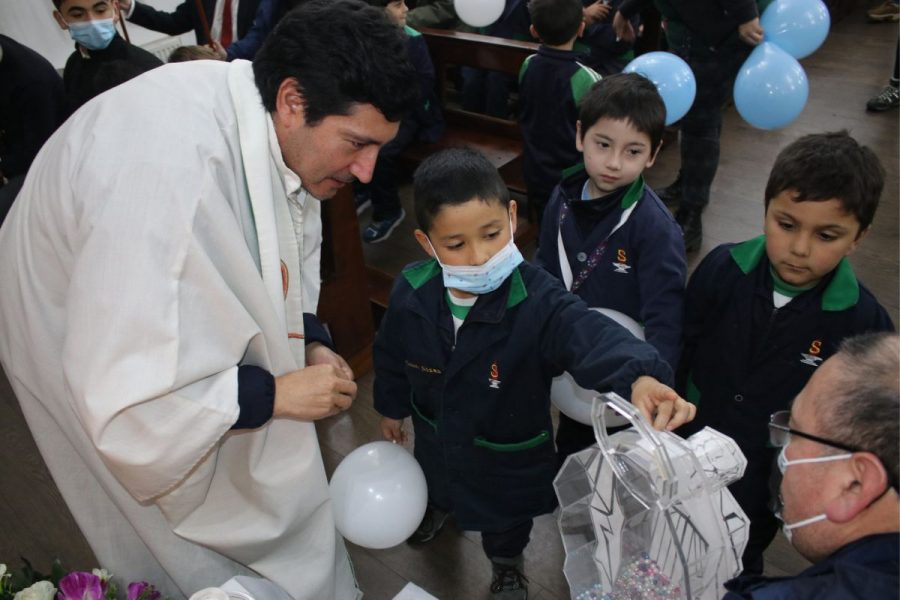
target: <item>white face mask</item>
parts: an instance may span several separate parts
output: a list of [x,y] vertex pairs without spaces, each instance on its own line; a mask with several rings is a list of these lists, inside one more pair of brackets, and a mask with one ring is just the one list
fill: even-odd
[[428,240],[435,258],[442,269],[445,287],[454,289],[478,295],[489,293],[497,289],[524,259],[515,244],[512,232],[512,224],[510,219],[510,238],[507,244],[487,261],[481,265],[473,266],[460,266],[446,265],[442,263],[430,240]]
[[[853,456],[850,453],[810,458],[791,460],[787,459],[785,452],[787,446],[781,448],[777,458],[777,465],[780,472],[783,477],[787,468],[792,465],[810,463],[818,463],[849,459]],[[826,514],[821,513],[794,523],[790,523],[785,522],[782,516],[782,507],[779,497],[779,508],[775,512],[775,516],[783,522],[782,530],[788,541],[792,542],[792,530],[827,519]]]

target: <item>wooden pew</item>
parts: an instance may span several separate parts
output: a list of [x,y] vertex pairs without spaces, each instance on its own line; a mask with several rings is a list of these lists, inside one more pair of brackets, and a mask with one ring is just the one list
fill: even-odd
[[524,194],[526,191],[522,174],[522,162],[523,144],[518,122],[465,111],[448,103],[448,70],[453,67],[464,66],[507,73],[516,77],[524,60],[537,51],[538,44],[482,35],[435,29],[424,28],[420,31],[425,38],[436,73],[436,85],[447,126],[446,135],[435,144],[415,143],[404,152],[401,158],[410,166],[414,166],[430,154],[447,147],[464,146],[476,148],[486,155],[497,168],[510,190]]

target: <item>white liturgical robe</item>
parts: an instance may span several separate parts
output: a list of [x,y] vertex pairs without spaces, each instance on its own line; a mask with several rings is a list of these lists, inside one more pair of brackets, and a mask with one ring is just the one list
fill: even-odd
[[307,196],[282,160],[270,118],[262,106],[249,62],[198,61],[163,66],[96,98],[71,117],[46,144],[32,166],[24,186],[0,232],[0,359],[49,470],[102,566],[125,581],[147,580],[175,599],[243,574],[266,576],[297,599],[356,598],[358,592],[342,540],[336,532],[323,464],[313,423],[276,419],[255,430],[229,430],[238,417],[237,366],[256,365],[278,375],[303,367],[302,311],[314,313],[318,294],[321,227],[318,200]]

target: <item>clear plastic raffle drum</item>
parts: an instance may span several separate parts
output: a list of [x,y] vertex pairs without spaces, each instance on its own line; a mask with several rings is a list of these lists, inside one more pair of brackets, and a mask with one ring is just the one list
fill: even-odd
[[[655,431],[632,404],[613,393],[596,396],[592,408],[592,421],[598,444],[569,457],[553,482],[560,505],[559,525],[566,554],[564,572],[574,600],[714,599],[722,597],[723,583],[739,573],[750,522],[726,487],[743,475],[747,462],[734,440],[708,427],[685,440],[674,433]],[[621,423],[623,418],[633,426],[608,437],[606,430],[607,422]]]

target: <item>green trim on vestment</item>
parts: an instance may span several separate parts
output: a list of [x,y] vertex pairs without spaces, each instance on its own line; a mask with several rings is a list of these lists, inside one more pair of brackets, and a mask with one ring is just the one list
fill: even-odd
[[[821,309],[827,311],[842,311],[856,305],[859,299],[859,283],[848,260],[845,256],[838,264],[834,271],[834,275],[822,294]],[[734,246],[730,251],[731,256],[744,274],[751,272],[759,263],[765,252],[765,236],[762,235]]]
[[515,452],[530,449],[538,446],[546,442],[551,438],[549,434],[545,429],[536,436],[526,441],[515,443],[496,443],[487,441],[483,436],[479,436],[474,439],[474,446],[480,447],[499,452]]
[[437,431],[437,425],[436,421],[431,420],[424,416],[418,408],[416,404],[413,399],[412,395],[411,393],[410,403],[413,409],[418,416],[429,425],[431,426],[434,431]]
[[[403,276],[414,290],[418,289],[431,279],[441,273],[441,268],[436,259],[432,258],[424,262],[406,269],[402,273]],[[522,302],[527,296],[527,290],[518,267],[510,275],[511,279],[510,290],[506,306],[510,308]]]
[[595,83],[600,80],[600,76],[592,70],[584,66],[579,64],[579,69],[574,73],[570,79],[570,85],[573,98],[576,105],[591,87]]
[[460,305],[455,303],[452,296],[448,290],[445,290],[446,298],[452,316],[464,322],[473,305]]
[[420,37],[422,34],[418,31],[414,29],[411,27],[405,25],[403,28],[405,33],[410,37]]
[[770,263],[769,271],[773,281],[773,288],[775,292],[787,297],[793,298],[806,291],[815,287],[815,284],[809,285],[805,287],[795,286],[784,281],[777,273],[773,266]]
[[621,209],[627,209],[636,204],[643,194],[644,186],[643,176],[639,175],[632,183],[622,199],[621,204]]
[[441,267],[433,257],[431,259],[403,270],[402,274],[414,290],[419,288],[435,276],[441,274]]
[[525,59],[522,64],[519,71],[518,78],[520,84],[522,80],[531,60],[536,56],[536,54],[532,54]]

